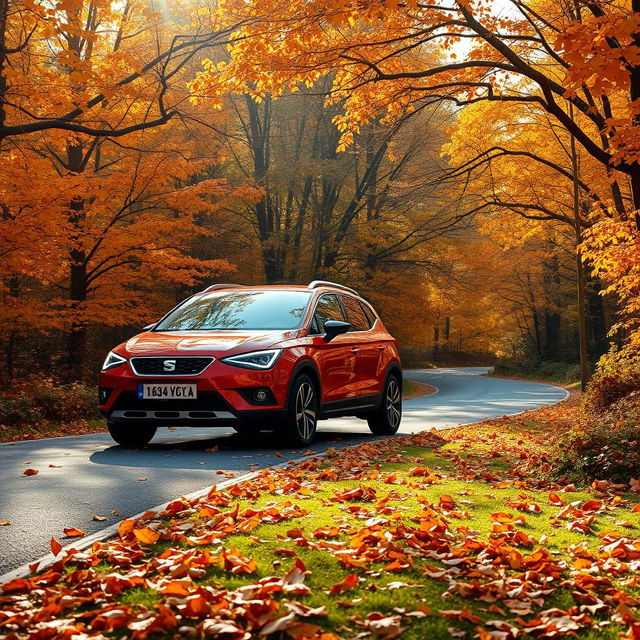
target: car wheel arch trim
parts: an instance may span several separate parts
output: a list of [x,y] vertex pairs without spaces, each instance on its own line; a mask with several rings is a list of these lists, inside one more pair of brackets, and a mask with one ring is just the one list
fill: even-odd
[[304,359],[295,366],[291,374],[289,382],[286,403],[287,408],[292,398],[292,392],[294,384],[299,375],[304,374],[310,375],[311,379],[315,386],[318,398],[318,408],[322,404],[321,400],[322,396],[322,391],[320,375],[316,365],[311,359]]
[[402,398],[402,390],[403,374],[401,366],[397,361],[391,361],[387,366],[385,371],[384,380],[384,385],[380,394],[380,400],[378,406],[380,406],[384,401],[386,388],[389,377],[393,375],[397,376],[400,389],[401,400]]

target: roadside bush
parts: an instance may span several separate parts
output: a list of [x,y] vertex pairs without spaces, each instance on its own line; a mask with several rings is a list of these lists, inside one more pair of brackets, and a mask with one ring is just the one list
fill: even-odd
[[580,424],[558,438],[550,450],[550,461],[555,477],[564,477],[583,482],[598,479],[607,479],[619,482],[627,483],[631,477],[637,478],[640,474],[640,391],[635,391],[611,405],[606,411],[586,411],[581,419]]
[[585,409],[589,412],[604,410],[629,394],[640,389],[640,353],[629,350],[612,350],[606,354],[599,360],[597,368],[591,380],[585,396]]
[[50,422],[69,422],[81,419],[90,419],[98,417],[96,389],[82,383],[56,384],[50,380],[30,380],[17,383],[12,387],[11,391],[0,395],[0,424],[7,425],[33,425],[43,421]]
[[43,417],[41,408],[37,406],[29,396],[20,393],[13,395],[4,395],[0,396],[0,425],[9,425],[28,424],[32,425],[41,421]]
[[493,372],[496,375],[537,379],[568,383],[574,382],[580,379],[580,369],[578,364],[530,359],[521,361],[500,360],[494,367]]

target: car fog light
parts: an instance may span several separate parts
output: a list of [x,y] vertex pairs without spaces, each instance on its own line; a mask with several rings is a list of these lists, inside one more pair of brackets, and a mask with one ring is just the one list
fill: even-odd
[[267,392],[263,390],[259,390],[255,391],[254,396],[255,400],[259,401],[260,402],[264,402],[267,398]]

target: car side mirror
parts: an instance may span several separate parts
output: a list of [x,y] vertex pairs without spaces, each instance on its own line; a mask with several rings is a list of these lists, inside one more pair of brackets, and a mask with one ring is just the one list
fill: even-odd
[[152,323],[150,324],[149,324],[144,327],[143,326],[143,331],[150,331],[155,328],[155,327],[157,323]]
[[323,328],[325,333],[323,337],[326,342],[330,342],[332,340],[338,335],[343,334],[349,331],[351,327],[351,323],[335,320],[327,320],[324,324]]

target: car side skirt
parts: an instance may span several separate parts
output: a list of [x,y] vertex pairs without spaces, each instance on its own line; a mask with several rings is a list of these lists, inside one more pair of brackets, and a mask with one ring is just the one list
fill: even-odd
[[375,393],[325,403],[321,406],[320,413],[320,419],[354,415],[377,409],[382,401],[382,393]]

